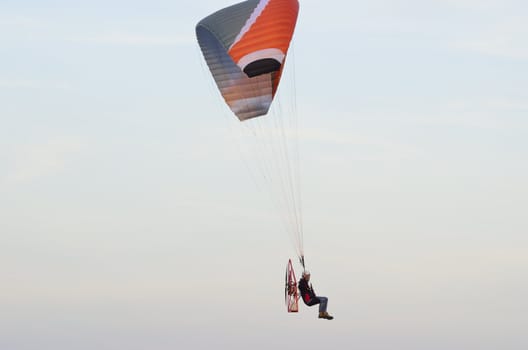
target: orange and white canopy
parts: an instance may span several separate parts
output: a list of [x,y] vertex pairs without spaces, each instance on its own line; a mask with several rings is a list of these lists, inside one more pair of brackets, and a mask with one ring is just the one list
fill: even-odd
[[277,89],[287,53],[293,34],[298,14],[299,4],[297,0],[249,0],[238,4],[225,8],[201,20],[196,27],[197,38],[206,61],[220,91],[226,102],[234,113],[241,121],[267,114]]

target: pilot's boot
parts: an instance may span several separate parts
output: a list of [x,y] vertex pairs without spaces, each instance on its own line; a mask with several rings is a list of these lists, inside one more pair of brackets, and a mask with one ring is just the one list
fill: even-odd
[[326,312],[320,312],[319,314],[319,318],[323,318],[328,320],[332,320],[333,318],[334,317],[330,315]]

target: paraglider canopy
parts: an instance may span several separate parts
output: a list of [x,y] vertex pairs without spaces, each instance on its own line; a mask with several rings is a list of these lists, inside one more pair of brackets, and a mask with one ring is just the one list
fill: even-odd
[[207,64],[224,99],[236,116],[242,121],[264,115],[268,112],[278,87],[287,53],[297,20],[299,5],[297,0],[248,0],[216,12],[200,21],[196,27],[197,38]]

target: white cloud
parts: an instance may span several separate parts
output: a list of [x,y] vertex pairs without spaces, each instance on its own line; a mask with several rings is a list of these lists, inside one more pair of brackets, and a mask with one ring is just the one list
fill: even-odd
[[463,49],[489,55],[504,57],[523,60],[528,59],[528,48],[526,44],[526,38],[528,35],[528,25],[525,18],[514,15],[500,17],[495,23],[487,24],[481,27],[480,30],[467,33],[454,42],[454,48]]
[[147,46],[169,46],[189,44],[194,43],[194,36],[174,35],[169,35],[165,36],[157,35],[135,34],[129,33],[104,33],[93,36],[74,36],[65,38],[66,41],[81,43],[101,44],[118,45]]
[[26,16],[18,15],[5,15],[5,14],[0,16],[0,26],[13,26],[26,27],[33,26],[39,22],[34,18]]
[[69,83],[64,81],[48,81],[44,80],[22,79],[0,79],[0,88],[7,88],[12,89],[10,88],[35,89],[70,89],[71,87]]
[[[168,24],[144,20],[137,22],[129,21],[105,27],[99,26],[95,32],[92,23],[87,23],[85,18],[79,21],[68,19],[35,18],[16,14],[0,15],[0,41],[11,42],[17,44],[21,42],[64,42],[88,44],[151,46],[166,46],[194,44],[194,33],[192,27],[180,27],[170,26],[170,31],[166,30]],[[150,29],[146,32],[144,28]]]
[[516,59],[528,59],[528,47],[521,45],[521,42],[511,37],[493,36],[492,37],[471,41],[471,40],[457,44],[456,47],[483,54]]
[[[399,141],[389,139],[380,135],[369,135],[365,132],[357,133],[344,132],[335,130],[313,129],[305,129],[300,131],[300,140],[305,140],[311,142],[321,142],[331,146],[338,146],[339,150],[346,146],[346,153],[353,154],[354,159],[371,160],[394,160],[413,159],[421,157],[422,151],[416,147],[410,144],[406,144]],[[343,152],[336,153],[327,152],[326,157],[340,159]]]
[[13,185],[27,183],[39,178],[53,175],[59,173],[66,165],[71,158],[73,154],[78,153],[81,148],[79,141],[68,139],[59,139],[37,144],[22,145],[3,155],[3,158],[7,160],[7,167],[2,182],[7,185]]

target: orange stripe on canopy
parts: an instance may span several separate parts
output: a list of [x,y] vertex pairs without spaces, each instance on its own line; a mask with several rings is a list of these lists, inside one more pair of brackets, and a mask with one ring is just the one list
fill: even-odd
[[299,5],[297,0],[270,0],[268,4],[256,21],[240,40],[234,44],[229,51],[229,54],[237,64],[240,59],[249,54],[257,51],[272,48],[279,49],[285,56],[288,49],[293,33],[298,15]]

